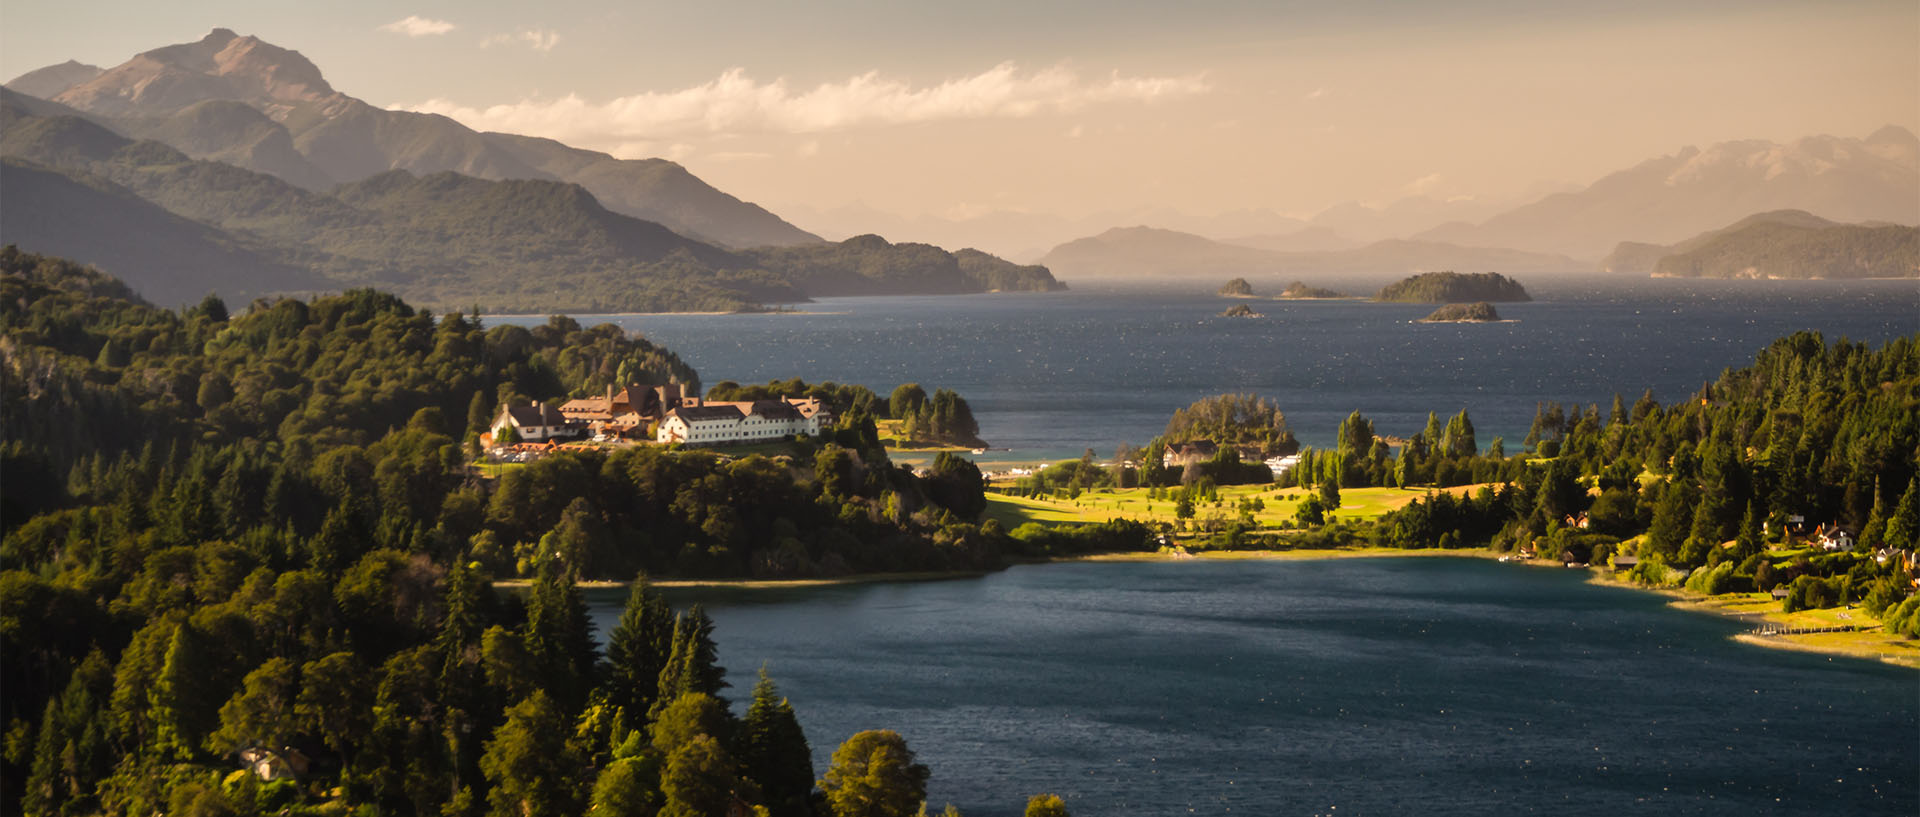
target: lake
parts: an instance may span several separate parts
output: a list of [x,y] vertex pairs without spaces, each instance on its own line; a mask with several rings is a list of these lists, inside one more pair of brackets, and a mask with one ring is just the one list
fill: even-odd
[[[863,728],[892,728],[932,767],[932,810],[950,801],[971,817],[1018,816],[1031,793],[1058,792],[1076,815],[1740,814],[1911,815],[1920,803],[1920,696],[1914,671],[1869,662],[1763,649],[1729,640],[1742,626],[1732,620],[1669,608],[1663,596],[1587,584],[1582,573],[1452,558],[1406,557],[1279,562],[1068,563],[1018,567],[977,579],[785,589],[675,591],[675,604],[706,603],[738,706],[764,664],[796,708],[822,773],[837,744]],[[616,621],[624,590],[589,595],[601,632]]]
[[1504,435],[1509,453],[1519,450],[1539,400],[1598,404],[1604,413],[1617,392],[1630,403],[1649,387],[1664,404],[1686,398],[1727,368],[1745,366],[1770,340],[1802,329],[1873,342],[1920,331],[1920,284],[1912,281],[1730,281],[1526,278],[1535,302],[1497,306],[1508,324],[1416,324],[1432,306],[1355,302],[1249,302],[1266,316],[1255,319],[1217,317],[1232,301],[1211,294],[1218,281],[1181,287],[1088,285],[1063,293],[823,299],[789,315],[575,316],[587,325],[609,320],[668,346],[698,370],[705,384],[800,378],[866,384],[884,396],[903,381],[954,389],[971,402],[985,438],[997,448],[985,461],[1025,461],[1077,457],[1089,446],[1105,459],[1122,443],[1142,444],[1161,432],[1172,412],[1203,396],[1246,390],[1275,399],[1304,443],[1328,446],[1341,419],[1356,408],[1375,420],[1378,432],[1403,437],[1422,429],[1428,412],[1470,411],[1482,445]]

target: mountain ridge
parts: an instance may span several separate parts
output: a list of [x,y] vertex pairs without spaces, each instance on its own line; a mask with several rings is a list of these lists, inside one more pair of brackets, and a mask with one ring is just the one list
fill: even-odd
[[1646,244],[1671,244],[1759,211],[1799,209],[1841,222],[1880,221],[1920,224],[1920,139],[1906,129],[1887,125],[1863,140],[1817,134],[1786,143],[1755,139],[1720,142],[1703,149],[1691,146],[1607,175],[1580,191],[1554,194],[1476,223],[1456,222],[1419,233],[1415,238],[1466,244],[1562,253],[1578,258],[1600,258],[1624,239]]
[[[155,48],[96,74],[57,65],[24,74],[7,84],[12,92],[52,91],[50,101],[72,108],[124,135],[162,140],[196,158],[230,161],[318,191],[396,168],[426,174],[449,170],[488,179],[547,179],[581,183],[614,211],[659,223],[707,242],[732,247],[818,243],[822,239],[796,227],[771,212],[712,187],[677,164],[663,159],[627,160],[531,137],[479,132],[441,115],[382,109],[332,88],[316,65],[296,51],[218,27],[200,40]],[[202,121],[183,116],[196,106],[216,102],[239,103],[258,110],[271,125],[255,122],[236,132],[230,120]],[[534,148],[523,140],[549,143]]]

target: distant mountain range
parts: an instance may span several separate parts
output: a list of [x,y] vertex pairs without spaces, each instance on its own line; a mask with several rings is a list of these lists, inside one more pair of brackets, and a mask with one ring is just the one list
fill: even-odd
[[1141,226],[1115,229],[1060,245],[1043,257],[1040,263],[1065,280],[1116,278],[1171,277],[1216,280],[1223,277],[1251,275],[1318,275],[1324,285],[1330,277],[1400,275],[1433,270],[1497,270],[1509,272],[1575,272],[1592,270],[1592,266],[1558,255],[1493,248],[1464,247],[1435,242],[1387,240],[1345,250],[1280,252],[1217,241],[1193,234]]
[[132,140],[53,104],[0,89],[0,154],[6,183],[0,241],[101,266],[158,303],[177,305],[212,291],[231,298],[377,285],[439,310],[479,305],[489,311],[627,311],[734,310],[821,294],[840,294],[862,279],[901,292],[976,292],[991,289],[1051,289],[1059,286],[1045,269],[1020,267],[989,257],[919,246],[912,267],[888,263],[900,246],[873,241],[807,245],[836,255],[840,276],[828,282],[819,270],[768,248],[766,256],[730,251],[683,236],[659,224],[610,211],[580,185],[548,180],[487,180],[448,171],[424,175],[391,170],[322,192],[307,190],[273,175],[189,156],[155,140]]
[[216,160],[276,176],[315,192],[391,170],[406,170],[421,175],[450,171],[480,178],[564,181],[582,185],[611,211],[660,223],[683,235],[734,248],[815,243],[821,240],[764,209],[711,187],[673,162],[660,159],[624,160],[544,139],[475,131],[443,116],[380,109],[333,89],[313,63],[297,52],[217,28],[202,40],[150,50],[108,70],[70,62],[26,73],[5,85],[18,93],[57,102],[125,136],[162,141],[194,158]]
[[1624,241],[1602,263],[1608,271],[1675,277],[1818,279],[1920,277],[1920,228],[1882,223],[1841,224],[1796,209],[1756,214],[1728,226],[1667,246]]
[[1666,245],[1762,211],[1798,208],[1837,221],[1920,224],[1920,138],[1903,128],[1888,126],[1862,140],[1818,135],[1783,144],[1762,140],[1724,142],[1703,150],[1693,147],[1609,175],[1580,191],[1553,195],[1476,223],[1451,223],[1417,234],[1418,239],[1566,254],[1578,258],[1599,258],[1623,240]]

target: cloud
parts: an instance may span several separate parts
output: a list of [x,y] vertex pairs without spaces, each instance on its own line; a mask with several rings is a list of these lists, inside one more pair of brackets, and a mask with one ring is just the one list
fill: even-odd
[[428,19],[415,15],[411,15],[405,18],[379,26],[377,30],[384,32],[401,34],[414,38],[445,34],[453,30],[456,26],[448,21]]
[[1322,87],[1313,90],[1305,95],[1304,99],[1310,101],[1319,99],[1325,96],[1327,92],[1326,88]]
[[1435,173],[1424,176],[1409,183],[1402,189],[1407,195],[1425,195],[1431,192],[1443,179],[1441,174]]
[[774,158],[773,154],[764,152],[753,152],[735,151],[733,152],[716,152],[707,154],[705,158],[711,161],[724,162],[757,161]]
[[560,36],[556,31],[537,29],[526,29],[517,33],[509,34],[505,33],[492,35],[480,41],[480,47],[485,48],[523,42],[536,51],[549,52],[559,43]]
[[709,82],[675,91],[645,92],[593,104],[575,95],[484,107],[466,107],[444,99],[434,99],[401,109],[446,115],[475,128],[537,135],[603,147],[642,140],[744,133],[818,133],[863,126],[892,125],[959,119],[1018,118],[1074,111],[1104,103],[1148,103],[1205,93],[1210,88],[1203,76],[1165,77],[1122,77],[1118,72],[1090,80],[1063,66],[1024,73],[1010,61],[971,76],[921,87],[873,71],[802,90],[792,89],[784,78],[761,83],[739,68],[729,69]]

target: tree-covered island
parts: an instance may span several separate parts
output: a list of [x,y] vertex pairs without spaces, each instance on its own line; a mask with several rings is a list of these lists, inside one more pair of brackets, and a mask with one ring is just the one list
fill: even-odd
[[1525,290],[1515,279],[1493,272],[1464,274],[1449,271],[1421,273],[1386,286],[1376,295],[1376,300],[1384,302],[1429,303],[1509,302],[1524,302],[1532,300]]
[[1309,285],[1302,281],[1293,281],[1277,296],[1284,299],[1326,299],[1345,298],[1350,296],[1335,290]]

